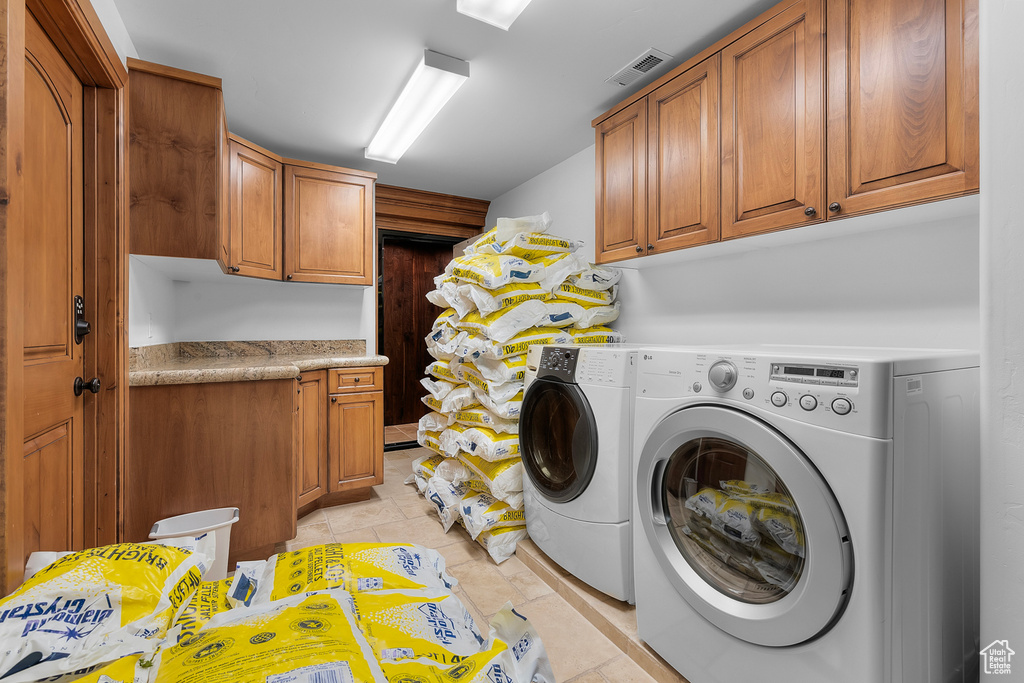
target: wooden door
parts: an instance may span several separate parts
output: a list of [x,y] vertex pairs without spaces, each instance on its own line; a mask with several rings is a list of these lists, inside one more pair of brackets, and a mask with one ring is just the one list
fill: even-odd
[[328,453],[329,492],[337,492],[368,487],[383,483],[383,401],[381,392],[332,395],[330,399],[328,423],[329,435]]
[[596,262],[603,263],[636,256],[646,251],[647,187],[647,102],[645,98],[629,106],[598,124],[596,130]]
[[327,480],[327,407],[328,403],[327,386],[327,371],[304,372],[298,383],[297,392],[297,417],[295,450],[297,461],[297,509],[317,499],[326,492]]
[[373,177],[322,168],[289,165],[285,165],[285,280],[295,281],[366,285],[373,285]]
[[719,126],[719,69],[720,57],[717,53],[648,95],[648,207],[647,230],[648,249],[658,252],[717,241],[720,233],[719,211],[720,207],[719,179],[720,171]]
[[74,396],[74,379],[83,375],[84,346],[76,342],[74,296],[84,294],[83,261],[83,86],[32,15],[26,15],[24,203],[30,209],[25,212],[24,427],[24,551],[81,549],[84,537],[84,405],[93,395]]
[[420,384],[426,367],[434,360],[427,351],[425,338],[430,332],[434,321],[441,310],[426,300],[426,294],[434,288],[433,278],[442,273],[452,257],[452,245],[446,242],[422,241],[387,235],[381,237],[381,311],[378,349],[390,359],[384,373],[385,425],[396,425],[416,422],[429,411],[420,398],[426,393]]
[[822,0],[801,0],[723,49],[722,56],[722,238],[726,239],[824,220],[824,73]]
[[976,191],[979,186],[978,58],[978,1],[970,0],[828,0],[828,195],[830,216],[850,215]]
[[230,163],[230,232],[227,265],[230,273],[280,280],[283,272],[282,253],[282,165],[280,161],[253,147],[231,138],[229,145]]

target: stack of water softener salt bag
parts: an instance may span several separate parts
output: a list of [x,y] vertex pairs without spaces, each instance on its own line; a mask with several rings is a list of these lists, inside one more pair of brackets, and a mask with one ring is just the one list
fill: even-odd
[[594,265],[576,254],[582,242],[550,234],[551,218],[546,214],[517,218],[499,218],[496,225],[445,267],[427,298],[442,309],[425,341],[434,362],[428,366],[422,384],[427,393],[422,400],[432,411],[419,421],[418,442],[435,453],[415,460],[410,480],[435,505],[446,531],[459,522],[499,563],[510,556],[526,534],[522,487],[523,467],[519,452],[518,424],[523,397],[527,349],[534,344],[615,343],[625,341],[620,333],[606,326],[618,317],[617,284],[621,274],[618,269]]

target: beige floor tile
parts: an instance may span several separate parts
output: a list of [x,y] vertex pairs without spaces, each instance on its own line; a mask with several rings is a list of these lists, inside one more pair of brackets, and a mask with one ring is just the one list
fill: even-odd
[[465,593],[460,585],[456,585],[452,590],[453,594],[457,596],[466,609],[471,615],[480,634],[486,639],[489,632],[489,622],[479,611]]
[[516,610],[529,619],[538,632],[547,651],[557,681],[569,681],[574,677],[601,666],[622,653],[591,624],[558,595],[552,594],[531,601]]
[[384,453],[385,462],[400,467],[407,463],[411,462],[411,461],[408,455],[408,450],[403,450],[389,451]]
[[323,511],[333,533],[338,534],[405,519],[405,517],[392,499],[388,498],[347,504],[324,509]]
[[456,530],[452,530],[449,536],[445,534],[438,519],[424,516],[413,519],[405,519],[404,514],[401,521],[378,525],[373,528],[381,542],[416,543],[426,547],[438,549],[459,541]]
[[334,537],[327,522],[322,522],[297,528],[297,536],[293,539],[285,543],[285,551],[291,551],[311,546],[334,542]]
[[490,617],[503,607],[506,602],[511,602],[515,606],[525,602],[523,595],[503,576],[498,572],[490,559],[461,564],[448,571],[457,578],[460,586],[479,611],[486,617]]
[[591,671],[580,675],[565,683],[608,683],[607,679],[602,676],[599,672]]
[[460,528],[453,528],[448,535],[458,538],[458,541],[438,549],[445,559],[446,566],[450,574],[452,568],[467,562],[484,561],[487,557],[486,552],[481,546],[471,539],[468,534]]
[[334,534],[335,542],[340,543],[376,543],[380,541],[371,527]]
[[326,518],[323,513],[323,509],[318,509],[313,511],[297,521],[297,527],[305,526],[313,524],[326,522]]
[[[529,601],[554,592],[550,586],[535,574],[527,569],[526,571],[506,576],[506,579]],[[497,567],[500,570],[506,564],[515,558],[511,558]]]
[[623,655],[600,667],[600,673],[608,680],[617,683],[657,683],[655,679],[645,671],[635,662],[625,655]]
[[529,567],[523,563],[521,559],[515,555],[514,555],[497,566],[500,572],[507,577],[515,574],[528,573],[532,573]]
[[406,518],[412,519],[425,516],[437,519],[438,515],[436,506],[417,493],[413,496],[392,497],[392,499],[402,512]]
[[404,440],[404,432],[396,427],[394,426],[385,426],[384,432],[385,444],[387,444],[399,441]]

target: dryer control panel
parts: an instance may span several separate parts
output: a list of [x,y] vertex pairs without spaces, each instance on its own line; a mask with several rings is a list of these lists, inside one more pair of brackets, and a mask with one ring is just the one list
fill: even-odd
[[569,384],[575,382],[575,375],[580,349],[576,348],[549,346],[543,348],[537,368],[537,378],[554,377]]

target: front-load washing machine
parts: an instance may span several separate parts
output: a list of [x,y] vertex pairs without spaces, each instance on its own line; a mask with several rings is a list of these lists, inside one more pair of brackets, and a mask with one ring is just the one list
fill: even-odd
[[751,346],[706,349],[656,348],[639,350],[634,451],[636,468],[633,514],[636,601],[639,636],[693,683],[733,683],[750,679],[791,683],[922,683],[978,680],[979,471],[978,358],[969,352],[856,348]]
[[528,360],[528,381],[521,410],[519,430],[520,448],[525,474],[523,484],[526,521],[530,537],[544,553],[580,580],[617,599],[633,602],[631,532],[629,520],[631,504],[631,465],[633,388],[636,369],[636,348],[619,345],[533,347]]

